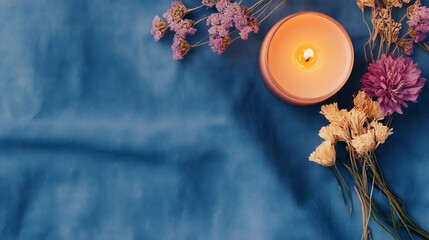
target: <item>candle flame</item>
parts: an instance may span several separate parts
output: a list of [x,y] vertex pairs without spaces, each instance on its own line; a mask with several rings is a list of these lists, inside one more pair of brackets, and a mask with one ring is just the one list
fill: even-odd
[[305,62],[309,62],[311,59],[312,58],[314,57],[314,53],[312,49],[309,48],[309,49],[304,50],[303,57],[304,55]]

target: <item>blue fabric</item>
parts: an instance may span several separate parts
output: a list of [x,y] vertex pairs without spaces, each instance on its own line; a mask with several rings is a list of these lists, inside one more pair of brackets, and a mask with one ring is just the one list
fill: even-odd
[[[264,22],[258,35],[252,35],[248,41],[236,41],[224,55],[218,57],[206,46],[192,50],[184,61],[176,62],[171,59],[170,39],[155,43],[149,32],[153,15],[162,14],[169,5],[169,1],[117,0],[58,0],[54,1],[40,0],[0,1],[0,239],[293,239],[361,239],[361,211],[355,198],[355,213],[349,218],[338,192],[335,180],[328,170],[308,161],[308,156],[320,142],[317,132],[326,122],[319,113],[320,105],[299,107],[286,104],[272,95],[264,85],[258,70],[258,53],[263,37],[274,23],[288,15],[305,9],[327,13],[341,22],[348,31],[355,46],[355,65],[351,78],[343,89],[326,103],[340,100],[343,107],[350,106],[352,93],[359,89],[359,80],[365,69],[362,46],[368,35],[361,19],[361,13],[353,0],[322,1],[312,0],[291,1]],[[382,168],[394,189],[403,199],[409,211],[422,226],[429,230],[428,146],[429,90],[426,86],[417,104],[411,104],[403,116],[396,116],[393,125],[395,133],[378,151]],[[419,50],[414,56],[425,76],[429,78],[428,56]],[[372,223],[374,239],[391,239],[384,231]],[[184,1],[189,5],[196,5],[198,1]]]

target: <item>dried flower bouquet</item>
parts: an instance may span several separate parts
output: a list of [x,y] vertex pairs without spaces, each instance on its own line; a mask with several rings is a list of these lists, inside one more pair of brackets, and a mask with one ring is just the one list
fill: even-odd
[[[403,114],[403,107],[408,107],[407,102],[416,102],[426,80],[421,76],[421,72],[411,58],[402,55],[411,55],[415,46],[419,46],[424,50],[429,51],[429,45],[425,42],[429,29],[429,9],[418,0],[414,1],[406,0],[357,0],[357,5],[362,11],[362,15],[369,32],[369,38],[365,46],[365,57],[368,63],[368,70],[361,79],[362,89],[353,99],[354,106],[350,111],[343,109],[338,109],[337,103],[322,106],[321,112],[331,124],[320,129],[319,136],[325,141],[310,155],[309,160],[328,167],[332,166],[342,194],[344,188],[350,201],[350,212],[352,204],[352,194],[350,188],[355,192],[361,205],[362,215],[362,239],[372,238],[369,226],[371,217],[395,239],[401,239],[401,231],[412,240],[416,235],[424,239],[429,239],[429,232],[422,228],[407,212],[403,203],[388,184],[381,171],[375,151],[393,132],[391,126],[393,113]],[[339,142],[344,142],[349,156],[347,160],[337,161],[336,157],[335,146]],[[372,197],[375,191],[381,192],[389,204],[389,209],[385,209]],[[349,187],[339,167],[343,167],[353,180],[353,186]],[[401,8],[405,12],[403,17],[397,21],[392,17],[401,12]],[[368,10],[370,14],[370,25],[366,20]]]

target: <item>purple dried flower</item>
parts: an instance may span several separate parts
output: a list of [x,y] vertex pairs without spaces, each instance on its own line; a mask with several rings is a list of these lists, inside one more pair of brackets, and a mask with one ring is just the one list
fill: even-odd
[[[210,35],[217,35],[221,37],[225,36],[229,34],[229,29],[231,26],[227,25],[226,27],[224,23],[227,22],[224,20],[225,16],[223,14],[219,13],[212,13],[207,19],[207,26],[212,25],[209,29],[208,31]],[[232,26],[232,21],[231,20],[231,24]]]
[[223,13],[224,11],[230,3],[227,1],[218,1],[215,6],[218,11]]
[[202,2],[201,3],[209,8],[211,8],[215,6],[218,2],[222,2],[222,1],[224,2],[228,0],[202,0]]
[[173,43],[171,47],[173,51],[173,59],[176,60],[181,60],[188,52],[191,48],[192,46],[183,38],[177,35],[175,35],[173,39]]
[[167,23],[158,16],[155,16],[152,22],[152,26],[151,33],[156,41],[159,41],[165,34],[169,27]]
[[371,97],[377,97],[385,115],[390,115],[395,112],[402,114],[402,106],[407,107],[406,101],[416,102],[419,94],[424,86],[426,80],[421,76],[421,72],[411,58],[401,56],[397,58],[392,54],[388,55],[383,54],[381,58],[368,66],[368,72],[364,74],[361,80],[362,84],[362,89]]
[[194,21],[190,19],[183,19],[178,22],[172,22],[170,25],[170,29],[176,33],[179,36],[183,38],[187,37],[185,36],[188,35],[194,35],[196,31],[196,28],[194,27],[195,21]]
[[416,43],[423,41],[426,37],[426,35],[429,31],[429,9],[424,6],[419,6],[415,4],[408,8],[408,15],[409,21],[408,19],[407,23],[410,27],[409,32],[410,35]]
[[180,1],[173,1],[171,4],[171,8],[167,10],[168,11],[164,13],[163,16],[167,21],[170,24],[174,22],[179,22],[189,11],[189,9]]
[[231,38],[228,35],[221,37],[217,35],[210,35],[209,40],[209,46],[212,48],[213,52],[218,53],[216,54],[221,55],[229,46],[232,42]]
[[241,39],[246,40],[248,39],[248,35],[250,32],[257,33],[258,33],[259,29],[259,25],[258,21],[255,17],[251,16],[249,16],[247,21],[248,23],[248,25],[244,27],[244,28],[240,30],[239,34],[241,38]]

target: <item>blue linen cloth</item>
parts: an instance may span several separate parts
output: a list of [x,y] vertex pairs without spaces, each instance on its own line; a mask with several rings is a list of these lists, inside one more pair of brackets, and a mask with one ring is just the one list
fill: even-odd
[[[310,10],[323,12],[337,19],[348,30],[355,47],[355,66],[349,81],[339,93],[323,103],[341,101],[341,107],[350,106],[352,93],[358,91],[365,64],[362,47],[368,36],[359,11],[353,0],[321,1],[312,0],[290,1],[262,24],[260,33],[245,41],[235,41],[223,56],[214,55],[208,46],[193,49],[183,61],[176,62],[171,59],[170,39],[155,43],[150,33],[152,17],[163,13],[170,5],[169,1],[118,0],[90,1],[5,0],[0,2],[0,239],[210,239],[361,239],[361,211],[355,197],[355,212],[349,217],[337,189],[335,179],[328,170],[308,161],[308,156],[320,142],[317,132],[326,122],[319,113],[321,104],[308,107],[298,107],[282,102],[271,94],[264,85],[258,70],[258,55],[261,42],[271,26],[285,16],[299,11]],[[401,196],[411,215],[425,228],[429,229],[428,119],[429,89],[425,87],[417,104],[411,104],[404,115],[396,115],[393,124],[395,134],[378,150],[383,171],[396,192]],[[425,77],[429,78],[428,56],[419,50],[414,55]],[[371,223],[374,239],[391,239],[381,228]],[[198,5],[198,1],[184,1],[189,6]],[[252,1],[246,0],[242,4],[251,5]]]

